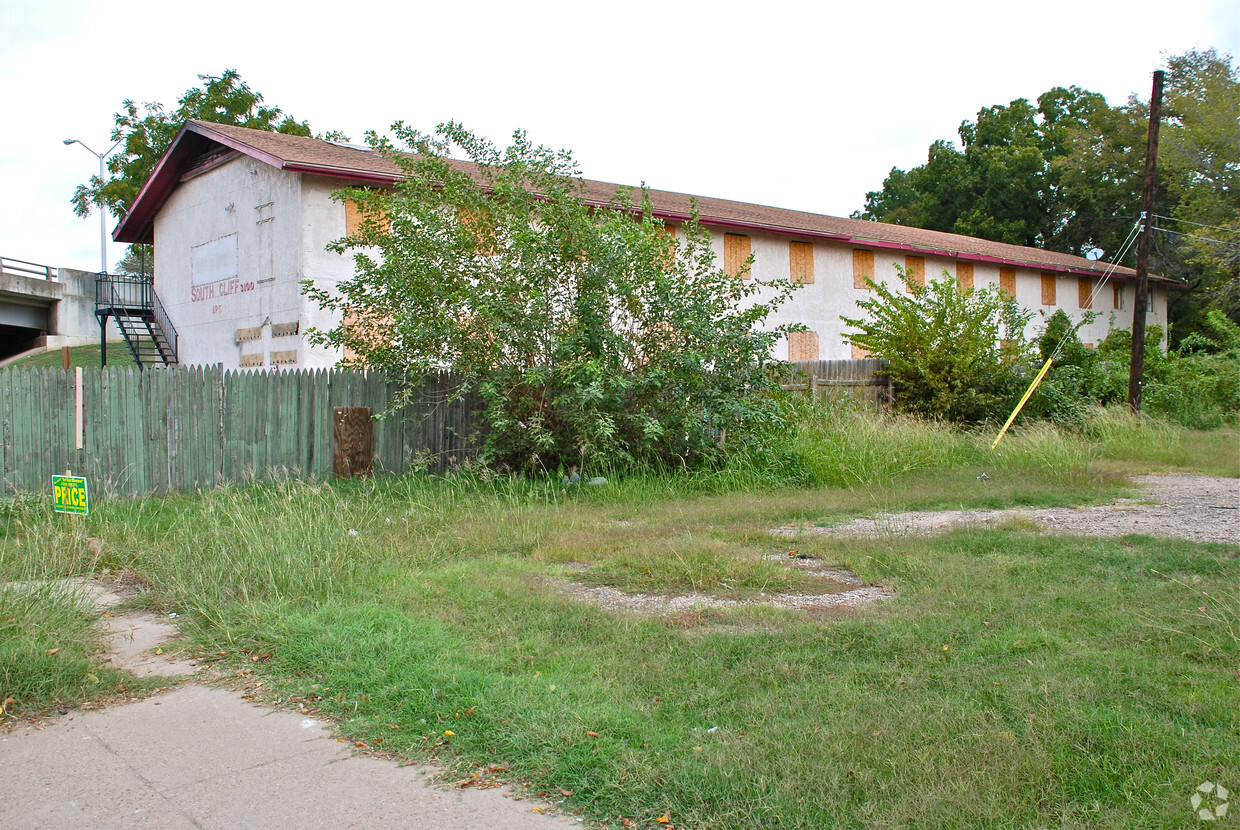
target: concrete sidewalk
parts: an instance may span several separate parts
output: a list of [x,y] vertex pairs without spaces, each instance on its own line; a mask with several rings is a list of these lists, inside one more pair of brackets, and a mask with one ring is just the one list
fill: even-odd
[[350,745],[336,741],[318,721],[293,713],[268,710],[246,703],[235,693],[189,683],[160,696],[103,710],[70,714],[41,727],[28,727],[0,737],[0,828],[146,828],[168,830],[183,828],[531,828],[563,827],[577,822],[535,813],[532,804],[504,798],[500,790],[447,791],[427,786],[425,770],[352,754]]
[[[21,727],[0,736],[0,829],[17,830],[52,828],[98,828],[172,830],[183,828],[418,828],[422,830],[490,829],[541,830],[578,826],[578,819],[536,813],[534,803],[506,798],[500,789],[445,790],[429,786],[427,769],[354,754],[350,745],[335,739],[318,719],[253,705],[234,692],[197,684],[187,677],[165,694],[96,711],[78,711],[40,724]],[[110,632],[112,662],[140,675],[189,676],[197,669],[192,662],[174,663],[150,651],[176,635],[175,628],[156,616],[138,612],[105,616],[102,621]],[[122,599],[92,586],[85,586],[88,601],[105,610]]]

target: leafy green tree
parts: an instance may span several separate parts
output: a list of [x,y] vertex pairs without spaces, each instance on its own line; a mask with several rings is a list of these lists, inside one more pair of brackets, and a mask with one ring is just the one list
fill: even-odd
[[922,285],[911,281],[905,271],[896,266],[904,290],[866,280],[873,294],[858,304],[866,316],[858,318],[841,318],[856,331],[847,334],[848,341],[887,361],[894,388],[894,404],[901,410],[927,417],[970,423],[1003,416],[1019,394],[1028,372],[1029,348],[1022,335],[1030,314],[994,287],[962,292],[946,270],[941,277]]
[[[307,294],[322,307],[340,313],[343,322],[331,330],[311,333],[316,342],[344,348],[354,362],[413,382],[426,372],[451,367],[464,382],[459,392],[479,394],[490,427],[483,453],[490,463],[524,471],[578,468],[596,470],[618,465],[691,466],[706,464],[734,444],[754,440],[776,416],[777,366],[768,355],[785,328],[764,326],[769,314],[794,290],[792,284],[726,274],[715,264],[708,233],[692,218],[673,235],[652,213],[645,193],[622,189],[608,206],[592,207],[582,198],[583,184],[570,154],[532,145],[520,131],[504,151],[451,122],[429,136],[398,123],[392,129],[409,154],[371,135],[372,144],[401,167],[405,177],[393,190],[344,191],[339,197],[356,203],[363,218],[360,229],[332,247],[354,255],[355,275],[331,288],[304,285]],[[471,163],[464,165],[447,155],[452,146],[462,149]]]
[[1213,50],[1195,50],[1169,59],[1166,90],[1165,150],[1160,152],[1163,184],[1172,222],[1159,221],[1172,235],[1160,234],[1160,259],[1164,262],[1184,262],[1182,272],[1192,290],[1183,297],[1176,321],[1186,333],[1215,330],[1205,318],[1210,309],[1222,311],[1234,322],[1240,322],[1240,73],[1227,56],[1220,56]]
[[[940,140],[931,145],[926,163],[907,171],[893,169],[879,191],[868,193],[864,209],[853,216],[1080,254],[1096,247],[1117,258],[1140,212],[1149,101],[1133,96],[1122,106],[1110,106],[1101,95],[1073,86],[1052,89],[1038,97],[1036,107],[1024,99],[980,110],[975,121],[963,121],[959,130],[960,144]],[[1154,211],[1157,235],[1149,266],[1154,273],[1184,281],[1191,290],[1174,294],[1171,313],[1174,341],[1204,327],[1204,312],[1215,307],[1240,322],[1240,129],[1240,78],[1230,56],[1210,50],[1194,50],[1168,58],[1159,157],[1159,184]],[[1135,248],[1118,261],[1129,266],[1135,265]]]
[[116,267],[116,273],[134,276],[154,276],[154,270],[153,245],[139,244],[130,244]]
[[235,70],[229,69],[217,77],[208,77],[201,86],[189,89],[179,98],[177,107],[170,112],[160,103],[138,104],[129,98],[122,103],[122,110],[115,114],[110,140],[123,142],[116,152],[108,158],[106,181],[93,174],[88,183],[77,186],[72,201],[74,211],[81,217],[89,216],[93,208],[103,204],[116,215],[125,212],[184,123],[192,119],[309,137],[310,130],[306,122],[298,122],[278,108],[263,105],[263,96],[249,87]]

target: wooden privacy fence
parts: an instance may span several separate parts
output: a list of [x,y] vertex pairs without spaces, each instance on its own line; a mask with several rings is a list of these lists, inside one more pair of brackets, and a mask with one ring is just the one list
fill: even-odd
[[886,406],[891,402],[892,391],[890,378],[883,372],[889,363],[879,357],[848,360],[823,360],[794,362],[795,372],[790,382],[783,384],[785,390],[802,391],[812,394],[826,394],[828,389],[844,389],[863,397],[879,406]]
[[[323,478],[333,473],[333,453],[339,408],[355,420],[359,407],[385,414],[396,389],[378,375],[346,370],[304,370],[280,372],[236,372],[213,367],[178,367],[141,371],[131,368],[83,369],[80,397],[73,372],[56,369],[12,369],[0,371],[0,473],[5,492],[47,490],[51,475],[68,470],[88,478],[92,491],[134,495],[155,491],[183,491],[286,474]],[[438,470],[473,455],[482,423],[475,400],[448,401],[457,383],[451,374],[429,375],[411,407],[375,421],[369,436],[351,438],[347,453],[355,453],[369,441],[375,471],[398,473],[427,466]]]

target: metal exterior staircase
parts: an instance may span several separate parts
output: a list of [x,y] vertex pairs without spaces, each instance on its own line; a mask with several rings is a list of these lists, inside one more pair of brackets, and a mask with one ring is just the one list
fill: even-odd
[[[96,279],[96,316],[100,323],[101,339],[106,329],[107,317],[112,317],[138,367],[173,365],[177,363],[177,334],[154,290],[152,277],[142,276],[100,274]],[[106,364],[106,349],[102,349],[102,359]]]

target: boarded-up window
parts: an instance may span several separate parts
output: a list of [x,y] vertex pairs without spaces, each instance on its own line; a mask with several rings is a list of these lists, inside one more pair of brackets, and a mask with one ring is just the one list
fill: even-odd
[[1055,274],[1047,272],[1041,272],[1041,303],[1044,305],[1054,305],[1056,302],[1056,278]]
[[819,360],[819,338],[817,332],[811,331],[789,332],[788,339],[789,360],[794,362],[815,360]]
[[812,243],[793,241],[789,243],[791,281],[795,283],[808,284],[814,284],[814,269],[813,248]]
[[1016,272],[1014,268],[999,268],[999,287],[1001,292],[1005,294],[1010,298],[1015,298],[1016,288]]
[[863,359],[871,357],[872,355],[869,351],[857,345],[853,344],[851,347],[851,355],[852,359]]
[[743,272],[744,279],[749,279],[751,275],[747,263],[751,253],[751,239],[747,236],[735,234],[724,234],[724,264],[725,272],[731,276],[737,276]]
[[[357,203],[351,200],[346,199],[344,203],[345,208],[346,236],[354,236],[360,233],[366,217]],[[390,226],[390,219],[389,217],[386,224]],[[386,211],[381,215],[386,216]]]
[[914,256],[906,256],[906,273],[909,285],[925,286],[925,261],[924,257]]
[[676,231],[675,226],[666,222],[663,226],[663,233],[667,236],[668,240],[665,249],[664,266],[669,269],[674,268],[677,258]]
[[867,289],[866,279],[875,280],[874,252],[870,250],[853,249],[853,266],[854,288]]
[[357,204],[351,200],[346,200],[344,203],[345,208],[346,236],[354,236],[360,231],[362,222],[362,216]]
[[494,256],[498,253],[495,241],[496,231],[490,216],[487,212],[474,212],[462,207],[458,207],[458,216],[461,226],[472,238],[474,249],[477,254],[489,257]]
[[973,290],[974,286],[974,267],[973,263],[959,262],[956,266],[956,274],[958,289],[961,293]]
[[1078,303],[1080,308],[1084,309],[1088,309],[1092,308],[1092,297],[1093,283],[1092,278],[1086,277],[1080,277],[1078,280]]
[[1121,311],[1124,307],[1124,293],[1122,285],[1113,285],[1113,308]]

